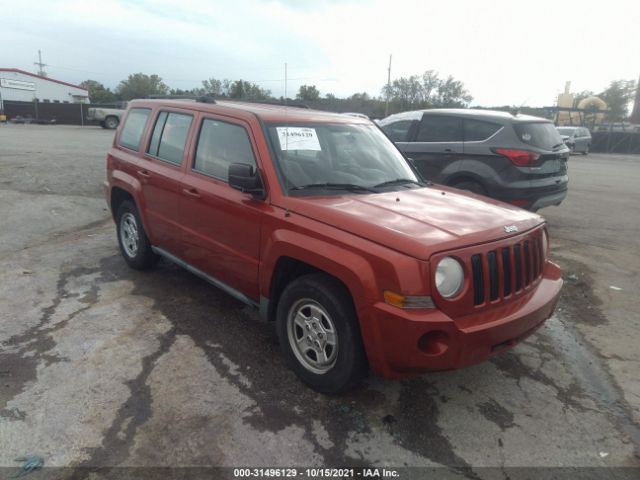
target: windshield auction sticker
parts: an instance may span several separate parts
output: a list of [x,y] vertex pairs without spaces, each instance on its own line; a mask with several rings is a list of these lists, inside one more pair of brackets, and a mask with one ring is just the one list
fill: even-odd
[[277,131],[281,149],[283,150],[304,150],[321,151],[321,147],[317,135],[316,130],[312,128],[294,127],[277,127]]

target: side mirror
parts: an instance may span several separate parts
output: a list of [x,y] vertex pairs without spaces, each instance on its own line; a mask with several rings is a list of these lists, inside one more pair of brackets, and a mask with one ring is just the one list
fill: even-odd
[[232,163],[228,169],[228,181],[230,186],[245,193],[251,193],[255,198],[263,199],[266,193],[259,172],[255,171],[252,165],[241,163]]

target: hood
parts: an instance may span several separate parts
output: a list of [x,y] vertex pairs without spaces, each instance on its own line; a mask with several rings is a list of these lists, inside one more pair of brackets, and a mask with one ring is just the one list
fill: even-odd
[[[516,207],[481,196],[442,186],[429,187],[376,194],[354,194],[331,196],[288,197],[284,199],[290,212],[305,216],[419,259],[427,259],[434,253],[488,242],[516,235],[542,224],[544,220],[538,215]],[[507,233],[505,227],[514,227],[518,230]]]

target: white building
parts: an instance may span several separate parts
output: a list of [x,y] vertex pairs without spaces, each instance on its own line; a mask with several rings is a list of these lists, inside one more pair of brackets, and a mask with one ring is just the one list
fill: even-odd
[[88,90],[76,85],[46,77],[42,77],[26,71],[12,68],[0,68],[0,107],[2,102],[15,101],[33,102],[36,98],[39,102],[50,103],[89,103]]

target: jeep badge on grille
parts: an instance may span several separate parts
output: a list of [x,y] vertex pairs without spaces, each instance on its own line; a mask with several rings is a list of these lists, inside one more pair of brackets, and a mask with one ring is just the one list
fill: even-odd
[[509,226],[504,226],[504,229],[506,233],[511,233],[516,232],[518,231],[518,227],[515,225],[511,225]]

